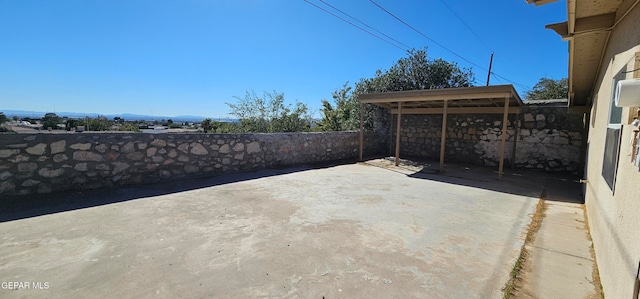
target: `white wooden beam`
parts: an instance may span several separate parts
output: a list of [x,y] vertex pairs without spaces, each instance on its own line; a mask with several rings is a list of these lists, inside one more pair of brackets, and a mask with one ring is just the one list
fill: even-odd
[[447,113],[448,101],[444,100],[444,104],[442,116],[443,117],[442,124],[441,142],[440,151],[440,166],[439,168],[440,172],[444,172],[444,168],[445,148],[446,143],[447,125]]
[[510,97],[512,93],[502,92],[482,92],[484,93],[468,94],[426,94],[422,95],[418,94],[407,96],[399,96],[393,97],[392,95],[378,94],[370,94],[360,95],[360,103],[378,103],[401,102],[412,102],[431,101],[454,100],[477,99],[499,98]]
[[[501,107],[467,107],[461,108],[456,107],[452,108],[448,108],[447,111],[448,114],[500,114],[504,113],[505,108]],[[443,108],[403,108],[403,114],[443,114]],[[508,114],[518,114],[522,112],[522,107],[508,107]],[[398,109],[391,109],[391,114],[398,114]]]
[[396,166],[399,166],[400,152],[400,145],[401,125],[402,105],[399,101],[398,106],[397,123],[396,142],[395,163]]
[[512,150],[512,154],[511,169],[514,170],[515,168],[515,164],[517,148],[517,145],[519,137],[519,115],[516,115],[514,130],[514,141]]
[[504,160],[505,150],[507,131],[508,114],[509,104],[509,98],[505,98],[504,110],[503,117],[502,130],[501,143],[500,150],[499,171],[498,178],[501,179],[503,175],[504,165]]
[[363,161],[363,155],[364,131],[363,120],[364,108],[364,104],[360,104],[360,125],[359,148],[359,161]]

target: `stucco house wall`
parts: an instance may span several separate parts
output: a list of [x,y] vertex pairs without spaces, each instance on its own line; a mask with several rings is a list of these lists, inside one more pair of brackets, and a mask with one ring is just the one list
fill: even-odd
[[[640,19],[640,6],[636,6],[612,31],[602,62],[600,75],[594,87],[594,104],[591,109],[591,118],[588,139],[588,149],[585,196],[588,218],[603,289],[607,298],[632,298],[633,287],[640,260],[640,170],[629,160],[632,147],[630,140],[635,128],[628,124],[631,116],[635,114],[636,108],[622,108],[622,127],[617,174],[613,192],[602,175],[603,157],[605,153],[606,135],[614,85],[613,80],[625,66],[628,72],[638,67],[635,61],[635,54],[640,51],[640,31],[637,24]],[[633,79],[633,72],[626,73],[626,79]]]

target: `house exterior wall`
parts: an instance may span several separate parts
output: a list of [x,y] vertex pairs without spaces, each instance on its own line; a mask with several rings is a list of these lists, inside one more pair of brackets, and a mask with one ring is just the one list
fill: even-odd
[[[636,108],[624,108],[622,112],[622,129],[617,174],[613,192],[602,175],[603,159],[605,152],[605,139],[613,90],[613,79],[626,65],[628,71],[637,68],[635,61],[635,53],[640,51],[640,33],[638,29],[640,17],[640,6],[636,6],[612,31],[604,56],[600,74],[594,87],[594,104],[591,110],[591,121],[589,129],[586,175],[588,182],[585,189],[585,200],[594,249],[604,292],[607,298],[632,298],[633,287],[640,260],[640,171],[630,160],[631,145],[630,141],[635,127],[628,125],[630,116],[635,113]],[[628,73],[626,79],[632,78],[634,73]]]

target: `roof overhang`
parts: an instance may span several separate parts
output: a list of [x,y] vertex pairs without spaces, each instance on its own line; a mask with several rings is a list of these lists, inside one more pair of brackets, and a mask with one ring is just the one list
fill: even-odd
[[521,99],[513,85],[493,85],[495,86],[472,87],[420,90],[405,91],[365,94],[357,95],[360,103],[370,103],[388,109],[392,114],[397,114],[399,106],[401,106],[402,114],[443,114],[446,101],[447,114],[502,114],[505,110],[505,105],[508,101],[507,113],[520,113],[523,104]]
[[528,4],[536,4],[534,5],[538,6],[554,2],[558,1],[556,0],[526,0]]
[[[601,69],[610,34],[613,29],[639,1],[609,0],[604,1],[592,0],[567,0],[567,22],[550,24],[545,27],[554,31],[561,36],[563,40],[568,41],[569,51],[569,65],[568,72],[569,106],[590,106],[592,101],[592,93]],[[528,3],[539,5],[546,4],[552,1],[543,1],[527,0]]]

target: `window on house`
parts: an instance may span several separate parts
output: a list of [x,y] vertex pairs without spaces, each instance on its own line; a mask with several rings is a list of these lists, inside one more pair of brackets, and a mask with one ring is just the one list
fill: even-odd
[[615,99],[616,89],[618,82],[626,78],[626,66],[612,79],[612,91],[610,99],[610,104],[609,115],[605,140],[605,145],[603,161],[602,175],[605,180],[612,191],[614,191],[619,155],[621,130],[622,108],[615,106]]

